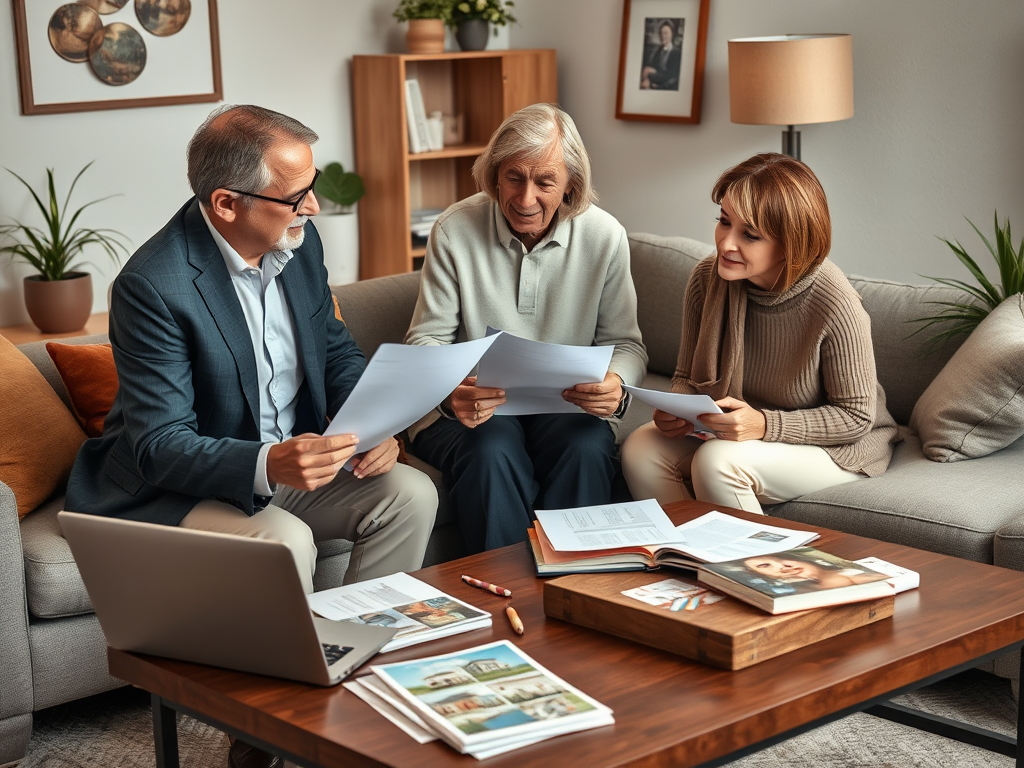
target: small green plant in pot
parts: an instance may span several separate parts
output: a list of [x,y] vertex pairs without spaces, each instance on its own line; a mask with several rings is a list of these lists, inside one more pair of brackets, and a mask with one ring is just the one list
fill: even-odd
[[929,302],[945,308],[935,315],[917,319],[922,325],[915,333],[937,325],[938,331],[928,342],[929,347],[941,346],[945,341],[970,334],[988,314],[1008,297],[1024,292],[1024,239],[1016,249],[1012,241],[1010,222],[1007,218],[1001,228],[996,210],[994,217],[995,245],[968,219],[971,226],[983,241],[996,263],[999,273],[999,285],[990,281],[978,264],[958,241],[952,242],[940,237],[977,281],[977,286],[959,279],[928,277],[938,283],[962,290],[973,298],[965,302],[942,301]]
[[494,34],[497,35],[497,27],[506,25],[517,21],[511,10],[515,4],[510,0],[456,0],[451,16],[450,26],[457,28],[463,27],[470,22],[481,22],[486,34],[488,24],[494,27]]
[[86,208],[108,199],[110,196],[94,200],[69,213],[70,198],[79,179],[90,166],[91,161],[74,178],[62,206],[57,197],[53,169],[47,169],[47,191],[44,199],[21,176],[7,169],[31,194],[43,218],[44,227],[33,226],[14,220],[14,224],[0,225],[0,237],[12,237],[16,243],[0,246],[0,253],[7,253],[12,260],[25,262],[38,273],[24,279],[26,307],[33,322],[42,331],[52,333],[67,332],[82,329],[91,312],[92,302],[91,275],[80,268],[92,262],[81,259],[87,248],[97,252],[102,251],[116,264],[120,263],[121,255],[128,255],[124,234],[111,230],[76,226],[79,217]]
[[365,189],[362,177],[353,172],[347,172],[339,162],[332,162],[323,168],[322,172],[315,185],[314,192],[319,201],[327,200],[339,208],[341,212],[348,212],[351,208],[365,193]]
[[419,54],[442,53],[444,49],[444,26],[450,25],[453,4],[452,0],[401,0],[392,15],[398,20],[409,23],[406,41],[410,53]]

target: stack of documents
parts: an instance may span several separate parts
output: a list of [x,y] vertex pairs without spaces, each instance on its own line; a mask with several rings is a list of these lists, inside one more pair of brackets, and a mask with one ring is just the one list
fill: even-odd
[[418,244],[425,244],[425,243],[434,223],[442,213],[442,209],[417,209],[410,212],[410,228],[414,242]]
[[783,528],[752,522],[714,511],[676,527],[654,499],[561,510],[536,510],[535,528],[527,530],[540,575],[639,570],[649,570],[664,565],[696,570],[699,564],[773,553],[804,545],[818,537],[818,533]]
[[317,614],[327,619],[399,629],[394,638],[381,648],[382,653],[434,639],[491,626],[492,620],[490,613],[471,606],[404,572],[385,577],[321,591],[307,596],[310,607]]
[[545,669],[507,640],[439,656],[371,667],[371,674],[347,682],[343,685],[422,744],[437,737],[461,753],[483,759],[562,734],[580,731],[615,723],[611,710]]

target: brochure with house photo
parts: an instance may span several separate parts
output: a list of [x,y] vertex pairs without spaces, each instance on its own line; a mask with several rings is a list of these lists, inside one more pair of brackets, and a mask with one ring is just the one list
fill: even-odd
[[610,709],[549,671],[508,641],[501,641],[439,656],[371,667],[373,674],[383,682],[395,699],[413,711],[425,728],[457,750],[481,759],[554,736],[612,724],[614,720]]
[[307,597],[311,609],[320,616],[332,620],[383,626],[398,629],[398,634],[381,649],[382,653],[438,638],[491,626],[492,620],[491,614],[461,601],[416,578],[404,573],[397,573],[388,576],[313,593]]

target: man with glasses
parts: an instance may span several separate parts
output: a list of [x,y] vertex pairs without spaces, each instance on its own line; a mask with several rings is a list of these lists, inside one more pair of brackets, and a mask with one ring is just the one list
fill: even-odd
[[[317,541],[341,538],[355,542],[345,583],[420,568],[437,505],[436,489],[425,475],[396,461],[399,447],[392,438],[377,446],[357,445],[354,435],[320,436],[327,423],[348,396],[366,365],[363,356],[337,314],[327,281],[320,238],[308,220],[319,212],[311,145],[318,135],[292,118],[255,106],[226,106],[215,111],[198,130],[188,146],[188,180],[195,195],[127,263],[113,283],[109,333],[120,385],[102,435],[85,442],[68,483],[67,508],[78,511],[287,542],[307,592],[312,592]],[[270,755],[249,751],[256,764],[274,765]],[[232,748],[232,765],[243,765],[238,745]],[[352,459],[352,472],[341,469]]]

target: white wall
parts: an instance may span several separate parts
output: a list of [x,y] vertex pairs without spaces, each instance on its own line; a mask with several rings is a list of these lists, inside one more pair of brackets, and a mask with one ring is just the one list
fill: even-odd
[[854,40],[855,116],[847,121],[802,127],[803,159],[817,172],[829,197],[834,227],[832,258],[847,272],[913,282],[928,282],[917,275],[969,277],[937,235],[960,239],[988,270],[990,258],[964,216],[990,234],[994,209],[1017,224],[1018,239],[1024,232],[1024,97],[1024,2],[1008,0],[712,0],[710,12],[702,119],[699,126],[619,121],[614,118],[623,0],[553,0],[518,3],[520,23],[511,32],[514,47],[554,47],[558,50],[561,105],[575,118],[593,160],[602,205],[619,218],[628,231],[680,234],[711,242],[716,211],[709,199],[710,188],[721,171],[759,151],[779,151],[781,128],[733,124],[729,121],[727,44],[729,38],[804,32],[847,32]]
[[[729,123],[726,39],[791,32],[841,31],[854,34],[856,117],[846,122],[803,127],[803,157],[818,173],[830,197],[835,225],[833,257],[848,272],[915,281],[917,274],[960,275],[960,266],[934,235],[956,237],[977,252],[976,237],[962,217],[968,216],[988,232],[993,208],[1021,222],[1024,207],[1021,76],[1024,71],[1024,5],[1017,0],[720,0],[712,1],[702,124],[694,126],[617,121],[613,118],[623,0],[518,0],[510,41],[516,47],[558,48],[561,101],[577,121],[593,158],[602,204],[630,229],[711,239],[715,211],[706,195],[723,169],[758,151],[779,149],[779,129]],[[75,190],[79,203],[116,192],[124,195],[92,208],[82,223],[121,230],[138,246],[159,229],[188,196],[183,152],[188,139],[214,105],[208,104],[21,117],[10,11],[0,13],[0,164],[41,185],[47,166],[56,168],[61,190],[87,161],[97,160]],[[218,0],[225,102],[260,104],[293,115],[321,133],[314,153],[318,164],[336,160],[351,168],[353,152],[348,66],[352,54],[403,51],[402,28],[390,16],[397,0]],[[20,281],[29,271],[0,257],[0,325],[26,322]],[[28,218],[32,212],[24,190],[6,172],[0,171],[0,217]],[[105,290],[117,267],[97,260],[94,269],[96,311],[106,310]]]
[[[191,135],[216,104],[200,104],[51,115],[20,115],[12,15],[9,4],[0,14],[0,40],[4,41],[0,58],[0,166],[12,169],[35,186],[44,185],[47,166],[56,169],[58,192],[66,190],[76,172],[90,160],[97,161],[79,182],[72,205],[115,193],[122,195],[87,210],[80,223],[120,230],[138,247],[160,228],[190,195],[185,173],[185,147]],[[317,164],[339,161],[351,169],[354,157],[348,65],[352,54],[403,51],[403,28],[389,15],[397,3],[392,0],[218,0],[224,100],[229,103],[255,103],[292,115],[319,132],[320,140],[313,150]],[[0,326],[29,321],[22,300],[22,278],[32,270],[0,257]],[[0,222],[12,217],[34,223],[35,210],[25,190],[7,172],[0,170]],[[106,311],[106,288],[118,268],[101,254],[93,263],[94,311]]]

